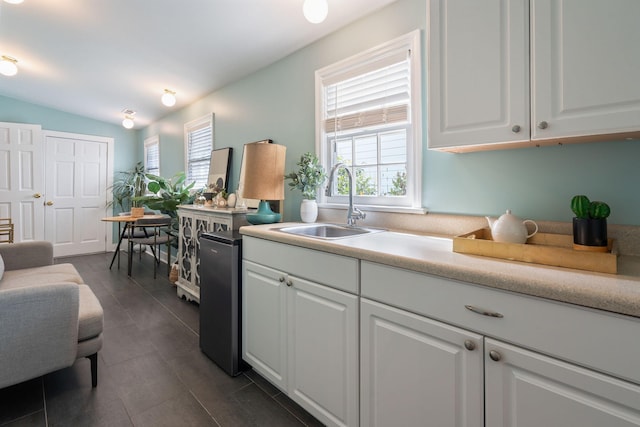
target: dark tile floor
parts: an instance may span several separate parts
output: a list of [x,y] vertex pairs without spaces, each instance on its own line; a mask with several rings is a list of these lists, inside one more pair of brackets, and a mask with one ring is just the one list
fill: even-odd
[[[73,366],[30,381],[0,390],[0,426],[290,426],[320,426],[319,422],[252,370],[233,378],[227,375],[199,350],[199,305],[177,298],[175,289],[162,274],[153,280],[151,256],[143,256],[143,262],[135,261],[132,279],[126,276],[126,258],[120,268],[108,269],[111,253],[61,259],[56,262],[72,262],[101,301],[105,315],[104,344],[99,354],[98,387],[91,389],[89,360],[77,360]],[[167,272],[163,263],[161,273]]]

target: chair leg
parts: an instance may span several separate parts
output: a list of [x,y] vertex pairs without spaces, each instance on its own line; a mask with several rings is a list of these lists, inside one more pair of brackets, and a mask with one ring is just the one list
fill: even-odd
[[167,276],[170,276],[171,268],[171,262],[170,264],[171,256],[171,243],[170,240],[167,244]]
[[97,387],[97,353],[95,353],[86,357],[90,360],[91,368],[92,387],[94,388]]
[[132,274],[132,256],[134,243],[129,240],[128,260],[128,276],[132,277],[131,276]]

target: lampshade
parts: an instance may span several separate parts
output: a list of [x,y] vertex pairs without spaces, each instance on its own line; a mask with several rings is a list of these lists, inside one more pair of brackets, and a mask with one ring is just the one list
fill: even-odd
[[252,143],[245,145],[244,155],[245,177],[244,175],[243,197],[249,199],[274,200],[280,200],[284,199],[284,183],[286,146],[270,143]]

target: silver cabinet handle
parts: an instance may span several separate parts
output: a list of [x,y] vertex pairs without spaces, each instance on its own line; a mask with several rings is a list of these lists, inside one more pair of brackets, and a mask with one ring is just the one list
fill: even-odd
[[512,128],[512,132],[515,133],[519,133],[521,130],[521,126],[519,125],[514,125]]
[[548,122],[546,121],[542,121],[538,123],[538,128],[540,129],[544,129],[548,128]]
[[278,279],[281,283],[285,281],[285,277],[281,276],[283,277],[281,277]]
[[501,355],[498,351],[492,350],[489,353],[490,358],[494,361],[496,361],[496,362],[501,360]]
[[475,313],[491,317],[499,318],[503,318],[504,316],[500,313],[479,308],[472,305],[465,305],[465,308]]
[[293,283],[292,280],[287,280],[286,283],[287,286],[290,287],[294,284]]
[[476,346],[474,342],[470,340],[465,340],[464,345],[467,350],[472,351],[476,348]]

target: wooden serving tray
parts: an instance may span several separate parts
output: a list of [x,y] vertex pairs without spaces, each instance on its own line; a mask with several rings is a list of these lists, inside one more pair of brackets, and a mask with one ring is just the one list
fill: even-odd
[[453,238],[453,252],[464,253],[524,262],[555,266],[607,273],[617,274],[617,254],[614,247],[614,240],[609,238],[607,252],[599,252],[579,251],[573,249],[573,236],[569,235],[538,233],[528,239],[526,244],[519,244],[496,242],[492,240],[490,228],[483,228]]

